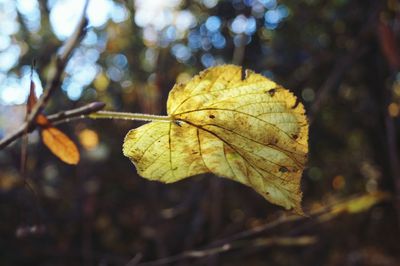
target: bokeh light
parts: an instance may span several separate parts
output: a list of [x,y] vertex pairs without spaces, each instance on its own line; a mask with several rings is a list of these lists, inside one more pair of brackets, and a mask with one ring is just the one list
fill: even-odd
[[[167,48],[177,61],[184,64],[199,62],[205,67],[213,66],[218,62],[227,62],[217,53],[232,44],[237,47],[249,45],[253,40],[252,36],[260,29],[274,30],[288,15],[288,9],[283,5],[271,0],[233,1],[231,5],[240,12],[235,17],[225,18],[214,15],[203,17],[196,17],[191,9],[183,8],[182,0],[160,0],[154,1],[134,0],[135,14],[133,20],[142,30],[143,43],[148,47],[143,60],[143,67],[150,72],[154,70],[158,56],[158,49]],[[115,23],[122,23],[130,18],[130,12],[123,3],[110,0],[89,1],[87,13],[89,22],[88,32],[79,49],[74,55],[67,68],[67,75],[62,88],[68,98],[74,101],[81,99],[86,87],[90,86],[100,72],[105,73],[111,82],[121,82],[126,79],[129,70],[126,55],[121,54],[104,69],[99,68],[97,62],[104,50],[109,48],[109,39],[119,34],[114,28],[110,27],[107,34],[99,34],[98,30],[104,28],[108,22]],[[24,42],[12,38],[20,28],[17,14],[20,13],[23,19],[24,25],[30,34],[39,41],[42,17],[39,2],[35,0],[24,1],[1,0],[0,9],[0,73],[5,74],[14,69],[23,55],[30,52]],[[71,35],[81,14],[85,1],[81,0],[64,0],[60,1],[48,0],[46,7],[50,10],[49,17],[53,33],[57,39],[63,41]],[[16,75],[7,74],[0,81],[0,103],[7,104],[24,103],[27,93],[20,92],[29,89],[21,87],[21,82],[16,81]],[[207,0],[200,3],[206,8],[213,8],[218,4],[218,0]],[[245,7],[251,7],[251,16],[243,12]],[[261,37],[265,35],[264,31],[260,31]],[[227,29],[234,35],[227,34]]]
[[[83,9],[85,2],[81,0],[77,1],[73,0],[64,0],[60,1],[49,2],[49,6],[51,10],[50,15],[50,21],[55,34],[60,40],[64,40],[71,35],[75,28],[82,13],[78,11]],[[98,0],[94,1],[89,1],[89,5],[87,10],[87,14],[89,22],[88,27],[102,27],[110,18],[114,17],[118,21],[123,21],[127,16],[122,6],[115,6],[114,2],[110,0]],[[112,14],[112,10],[116,7],[116,11]]]
[[[397,61],[399,29],[399,2],[394,0],[365,4],[360,1],[337,0],[333,1],[224,0],[128,0],[89,0],[87,33],[70,58],[59,89],[54,91],[44,111],[45,116],[80,107],[95,101],[104,102],[107,110],[164,115],[169,90],[177,83],[185,83],[203,69],[220,64],[237,64],[253,70],[290,89],[304,105],[310,124],[310,156],[302,180],[303,202],[306,211],[322,210],[339,199],[361,193],[395,192],[391,166],[398,149],[400,106],[400,76],[398,68],[386,63]],[[120,121],[76,119],[54,125],[77,143],[81,153],[81,163],[75,167],[63,165],[46,150],[36,130],[29,135],[27,175],[44,206],[40,211],[51,228],[45,238],[28,238],[25,245],[16,242],[12,227],[20,220],[31,222],[31,213],[35,209],[30,192],[23,187],[23,177],[19,169],[20,141],[0,152],[0,195],[4,203],[0,209],[6,219],[0,229],[7,245],[2,245],[7,255],[0,258],[4,265],[39,264],[42,257],[51,265],[76,265],[83,262],[89,265],[125,265],[133,253],[143,255],[141,263],[186,251],[214,241],[216,236],[225,236],[264,224],[280,213],[260,197],[227,180],[199,176],[189,181],[167,186],[139,178],[134,167],[121,153],[121,143],[127,131],[141,124],[136,121]],[[30,87],[31,63],[35,58],[37,63],[32,75],[38,97],[56,68],[55,55],[74,30],[86,0],[0,0],[0,139],[20,128],[26,116],[26,102]],[[389,202],[356,217],[346,213],[338,223],[322,221],[295,236],[323,233],[317,245],[296,247],[307,251],[292,252],[268,247],[269,252],[252,252],[252,263],[286,265],[299,264],[298,258],[308,257],[307,265],[320,265],[322,256],[326,264],[345,265],[350,262],[361,265],[368,264],[370,257],[378,253],[377,258],[389,261],[400,254],[396,249],[397,212]],[[229,252],[213,256],[211,263],[231,264],[245,252]],[[20,241],[40,227],[22,225],[16,232]],[[7,261],[11,256],[17,260],[21,257],[30,258],[20,264]],[[170,239],[184,238],[183,244],[176,241],[171,245]],[[379,33],[382,29],[389,29],[385,34]],[[359,261],[364,255],[367,261]]]
[[99,138],[98,134],[94,131],[89,129],[84,129],[78,134],[80,143],[85,149],[90,150],[96,148],[99,143]]

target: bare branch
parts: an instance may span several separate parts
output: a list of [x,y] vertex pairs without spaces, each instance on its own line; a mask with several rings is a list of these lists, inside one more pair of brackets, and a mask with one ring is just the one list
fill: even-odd
[[[76,118],[84,118],[84,116],[98,111],[104,108],[105,104],[101,102],[94,102],[84,106],[66,111],[64,111],[54,114],[48,116],[49,121],[55,124],[59,124],[70,120]],[[28,122],[26,122],[21,125],[21,127],[12,134],[5,138],[0,141],[0,150],[6,147],[6,146],[24,135],[26,132],[29,133],[36,129],[36,124],[32,124],[32,125],[28,127]]]
[[86,12],[88,4],[88,0],[87,0],[85,5],[83,11],[81,18],[78,24],[76,29],[72,35],[62,47],[61,46],[60,52],[57,57],[56,71],[47,86],[42,95],[34,107],[32,111],[27,120],[28,122],[28,127],[33,124],[37,116],[44,108],[50,98],[51,94],[60,86],[62,77],[65,67],[72,52],[77,45],[85,34],[85,30],[87,23]]
[[[214,255],[219,254],[235,249],[247,247],[262,247],[275,245],[276,246],[301,246],[313,244],[318,240],[313,236],[298,236],[292,237],[293,230],[286,234],[290,236],[269,237],[254,237],[257,235],[264,233],[284,224],[299,222],[303,222],[309,225],[313,225],[331,220],[337,217],[341,214],[347,213],[352,214],[366,210],[378,203],[389,199],[390,195],[384,192],[373,194],[362,194],[341,200],[325,206],[319,209],[313,210],[309,213],[309,216],[285,215],[257,227],[251,228],[242,232],[233,235],[226,238],[215,241],[200,249],[185,251],[179,254],[152,261],[144,262],[140,263],[136,257],[126,264],[126,266],[152,266],[169,264],[191,258],[203,258]],[[246,240],[246,238],[253,237],[256,238]]]
[[56,123],[60,123],[63,119],[67,119],[77,117],[84,116],[98,111],[104,108],[105,107],[105,103],[101,102],[94,102],[89,104],[88,104],[78,108],[60,112],[58,113],[47,116],[48,120],[51,122]]
[[62,76],[64,72],[66,65],[74,49],[79,43],[85,34],[85,30],[87,25],[86,11],[88,6],[89,0],[86,1],[82,14],[81,18],[74,32],[70,38],[66,41],[59,51],[58,55],[56,57],[56,68],[53,75],[50,78],[44,91],[40,98],[35,105],[27,118],[25,123],[15,132],[8,137],[5,138],[0,141],[0,149],[5,147],[23,135],[24,131],[31,132],[35,128],[34,124],[37,116],[42,112],[50,98],[52,94],[60,85],[62,80]]
[[[200,250],[193,250],[185,252],[179,255],[169,257],[150,262],[138,263],[137,260],[132,260],[125,266],[132,266],[136,265],[145,266],[149,266],[164,265],[176,262],[184,259],[195,258],[199,259],[241,248],[255,248],[270,246],[304,246],[313,244],[317,242],[317,238],[313,236],[307,236],[287,237],[274,237],[262,238],[262,237],[250,240],[243,241],[239,241],[229,244],[227,244],[213,248],[204,249]],[[134,259],[138,257],[136,255]]]
[[336,61],[336,63],[325,82],[318,90],[318,94],[316,95],[316,99],[311,107],[309,117],[310,124],[313,122],[317,114],[327,99],[331,92],[339,88],[344,77],[357,60],[358,60],[371,48],[368,44],[372,33],[376,24],[377,17],[377,9],[373,9],[367,21],[353,40],[354,44],[352,48],[344,55]]
[[32,132],[28,129],[27,131],[27,123],[24,123],[13,133],[10,135],[4,138],[0,141],[0,150],[4,148],[19,138],[22,137],[25,132]]

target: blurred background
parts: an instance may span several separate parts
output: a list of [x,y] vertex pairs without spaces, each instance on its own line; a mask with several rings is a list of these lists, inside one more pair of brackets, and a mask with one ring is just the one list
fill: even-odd
[[[62,85],[53,95],[45,111],[49,114],[78,107],[94,101],[104,101],[107,110],[164,114],[168,92],[176,82],[184,82],[203,69],[219,64],[234,63],[259,72],[293,91],[305,105],[310,123],[310,151],[309,162],[302,179],[303,205],[307,214],[325,210],[326,214],[280,224],[259,233],[253,230],[291,214],[270,204],[251,189],[234,182],[209,175],[198,176],[170,185],[147,181],[139,177],[130,161],[122,155],[122,141],[129,129],[139,126],[140,122],[79,120],[58,126],[78,144],[82,159],[77,166],[66,165],[48,151],[41,142],[37,132],[30,134],[26,177],[31,189],[24,184],[21,172],[21,140],[0,151],[0,265],[126,265],[196,265],[400,265],[400,170],[398,152],[400,97],[400,3],[396,0],[228,0],[91,0],[87,12],[89,23],[86,35],[68,63]],[[32,60],[36,58],[37,66],[33,78],[40,96],[54,67],[51,62],[59,47],[74,31],[84,5],[84,0],[0,0],[0,139],[15,131],[24,120]],[[214,247],[219,238],[236,248],[192,256],[180,255],[185,251]],[[254,233],[238,242],[231,237],[247,230]],[[342,202],[359,195],[365,197],[351,205]],[[390,195],[384,202],[375,199],[384,192]]]

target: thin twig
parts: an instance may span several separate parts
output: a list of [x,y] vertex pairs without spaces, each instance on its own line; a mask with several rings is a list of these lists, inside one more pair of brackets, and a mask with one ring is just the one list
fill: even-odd
[[155,115],[139,113],[120,112],[108,111],[98,111],[100,112],[93,113],[87,116],[92,119],[110,119],[131,120],[146,121],[150,122],[153,121],[170,122],[174,121],[173,117],[169,116]]
[[[73,119],[80,118],[84,118],[88,115],[92,113],[96,112],[104,108],[105,104],[101,102],[94,102],[84,106],[66,111],[61,112],[47,116],[48,120],[55,125],[67,122]],[[12,134],[5,138],[0,141],[0,150],[4,148],[15,140],[23,136],[27,128],[28,134],[35,130],[37,125],[35,123],[28,128],[27,127],[28,123],[26,122],[21,125],[19,129]]]
[[[376,38],[380,44],[381,52],[391,70],[391,74],[390,78],[385,77],[381,71],[378,72],[379,81],[378,84],[383,84],[384,87],[380,90],[383,97],[383,102],[381,108],[382,115],[384,120],[385,128],[387,152],[387,156],[390,167],[390,172],[393,180],[395,193],[394,202],[394,206],[397,213],[398,225],[400,225],[400,167],[399,163],[400,161],[398,149],[398,130],[395,122],[395,118],[391,116],[387,109],[391,102],[394,101],[394,96],[391,88],[396,81],[396,76],[400,69],[400,50],[396,45],[395,31],[386,23],[383,20],[378,23]],[[388,85],[384,84],[390,84],[390,88]]]
[[61,121],[64,119],[72,118],[77,117],[84,116],[98,111],[104,108],[105,107],[105,103],[101,102],[93,102],[78,108],[60,112],[58,113],[47,116],[48,120],[53,123]]
[[[317,223],[325,222],[336,217],[341,214],[349,211],[348,206],[360,205],[359,201],[373,195],[367,194],[362,194],[347,198],[313,211],[308,216],[302,216],[292,215],[288,216],[284,215],[270,222],[233,235],[226,238],[215,241],[200,249],[185,251],[179,254],[152,261],[139,263],[135,264],[129,263],[125,266],[131,266],[135,265],[140,266],[149,266],[164,265],[173,263],[190,258],[203,258],[225,252],[230,250],[246,247],[248,243],[252,243],[253,247],[259,247],[269,245],[305,245],[314,243],[317,239],[309,236],[303,239],[302,238],[284,237],[285,236],[267,238],[259,237],[251,240],[244,240],[247,238],[255,236],[261,233],[264,233],[281,225],[290,223],[299,222],[307,219],[308,223],[314,224]],[[373,196],[375,201],[372,205],[389,199],[389,195],[383,192]],[[366,209],[361,208],[350,213],[354,213],[362,211]]]
[[209,246],[215,246],[222,245],[241,239],[253,236],[260,233],[276,227],[283,224],[297,221],[302,220],[307,217],[303,216],[294,215],[286,216],[288,215],[283,215],[271,222],[243,231],[226,238],[217,240],[210,244]]
[[22,136],[24,131],[31,132],[34,126],[35,122],[37,116],[42,112],[54,91],[60,86],[62,79],[63,74],[67,63],[74,49],[79,43],[85,34],[85,30],[87,23],[86,12],[89,0],[87,0],[84,7],[81,18],[73,34],[65,43],[60,49],[58,54],[56,57],[56,68],[53,75],[49,80],[45,89],[42,95],[33,108],[26,121],[18,130],[9,136],[5,138],[0,141],[0,150],[6,146]]
[[[152,261],[139,263],[136,259],[134,265],[131,261],[125,266],[131,266],[135,265],[140,266],[149,266],[164,265],[169,264],[183,260],[191,258],[202,258],[226,252],[235,248],[242,247],[243,240],[239,240],[246,237],[254,235],[263,231],[274,228],[282,224],[304,219],[304,216],[284,216],[272,222],[267,223],[259,227],[253,228],[240,233],[236,234],[231,237],[214,242],[204,248],[196,250],[189,250],[179,254],[167,257]],[[270,244],[276,244],[272,241],[266,241],[266,245]]]
[[309,118],[310,123],[312,123],[316,115],[319,111],[321,107],[329,96],[332,91],[339,87],[342,81],[343,77],[357,60],[368,51],[366,45],[360,49],[356,50],[355,49],[351,51],[340,59],[337,62],[326,80],[322,86],[318,90],[318,94],[315,101],[311,107]]
[[198,258],[204,258],[223,253],[237,249],[244,248],[255,248],[270,246],[303,246],[310,245],[316,243],[317,237],[305,235],[307,236],[289,237],[278,237],[258,238],[250,240],[240,241],[235,242],[230,244],[226,244],[222,246],[211,248],[199,250],[193,250],[185,252],[179,255],[169,257],[150,262],[138,263],[136,258],[135,263],[130,262],[125,266],[150,266],[163,265],[173,263],[179,261],[183,259]]
[[316,99],[311,107],[309,118],[310,124],[313,122],[317,114],[325,102],[329,97],[331,92],[337,89],[340,85],[344,77],[349,70],[354,64],[358,60],[367,52],[370,47],[368,45],[371,33],[374,29],[377,18],[377,10],[372,7],[369,18],[359,32],[355,38],[353,39],[354,43],[353,47],[344,55],[336,61],[336,63],[328,77],[321,87],[318,89],[318,93]]
[[59,53],[56,59],[56,70],[54,75],[51,79],[39,100],[37,102],[28,118],[28,127],[33,124],[37,116],[44,108],[53,92],[58,88],[61,83],[61,79],[64,72],[65,67],[74,49],[78,44],[82,38],[85,34],[85,30],[87,23],[86,12],[89,0],[87,0],[84,7],[81,18],[78,24],[76,29],[72,35],[67,41],[61,48]]
[[[19,127],[15,132],[4,138],[0,141],[0,150],[4,148],[19,138],[22,137],[27,128],[27,123],[25,123]],[[29,133],[30,131],[28,128],[27,132]]]
[[[39,209],[41,209],[41,206],[39,202],[39,199],[35,191],[28,181],[27,163],[28,161],[28,141],[29,143],[28,134],[28,128],[26,127],[23,133],[22,139],[21,150],[21,154],[20,171],[23,181],[24,185],[32,194],[35,201],[36,220],[36,224],[41,224],[40,214]],[[30,112],[31,105],[33,104],[36,99],[35,92],[35,85],[33,82],[33,72],[35,69],[36,62],[34,58],[31,65],[30,82],[30,93],[27,102],[26,119]]]

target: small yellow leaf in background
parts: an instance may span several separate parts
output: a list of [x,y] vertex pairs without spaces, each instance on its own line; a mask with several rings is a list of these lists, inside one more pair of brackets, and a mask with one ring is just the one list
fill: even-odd
[[177,84],[170,92],[167,104],[167,110],[172,122],[152,122],[130,131],[125,138],[123,152],[135,165],[140,175],[148,179],[169,183],[178,181],[190,176],[210,172],[216,175],[234,180],[251,187],[272,203],[302,214],[300,182],[303,169],[306,162],[308,149],[308,125],[303,106],[292,93],[263,76],[248,70],[243,72],[241,67],[230,65],[212,67],[204,71],[184,85]]
[[333,205],[329,211],[319,216],[318,219],[322,222],[324,222],[332,219],[343,213],[355,214],[369,210],[371,207],[382,202],[389,200],[392,196],[386,192],[377,191],[379,192],[370,193],[363,195],[361,195],[345,201],[333,204]]
[[377,193],[373,193],[367,194],[361,197],[356,198],[340,204],[336,204],[332,209],[332,213],[335,214],[346,212],[351,213],[357,213],[362,212],[369,209],[374,205],[390,198],[390,194],[389,194],[385,192],[375,192]]

